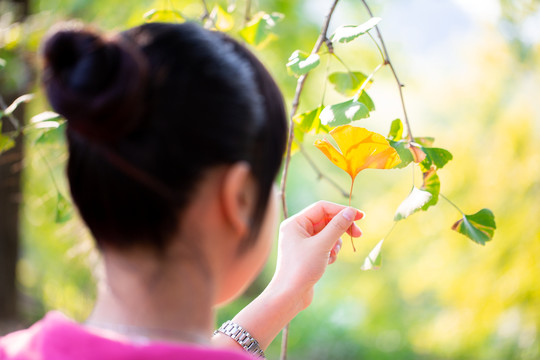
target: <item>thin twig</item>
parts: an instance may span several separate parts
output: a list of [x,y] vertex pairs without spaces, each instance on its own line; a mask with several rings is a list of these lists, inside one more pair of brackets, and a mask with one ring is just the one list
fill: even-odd
[[244,18],[244,26],[245,28],[251,19],[251,5],[252,1],[250,0],[246,0],[246,4]]
[[357,101],[366,87],[372,79],[377,72],[386,64],[384,63],[382,63],[378,65],[373,71],[364,81],[359,89],[355,95],[354,99]]
[[[377,24],[375,29],[379,37],[384,54],[384,59],[385,63],[389,65],[397,84],[401,100],[404,118],[406,124],[408,136],[410,141],[415,141],[413,136],[407,113],[404,99],[403,90],[404,85],[400,81],[398,77],[394,67],[390,59],[383,37]],[[373,17],[373,14],[369,6],[365,0],[361,0],[364,6],[371,17]]]
[[[11,123],[14,128],[15,131],[18,131],[20,128],[20,122],[12,115],[14,114],[7,114],[9,115],[5,115]],[[8,107],[3,98],[1,94],[0,97],[0,108],[2,111],[4,113]],[[1,120],[1,116],[0,118]]]
[[298,148],[299,146],[300,151],[308,163],[312,168],[316,174],[318,179],[324,179],[330,184],[337,190],[340,192],[343,197],[348,198],[349,194],[335,181],[323,173],[322,172],[311,158],[305,150],[302,144],[298,143],[297,142]]
[[[290,115],[288,140],[285,160],[280,187],[282,207],[284,218],[288,218],[288,210],[286,202],[286,185],[289,166],[291,158],[291,150],[294,139],[294,121],[293,119],[298,109],[300,97],[306,80],[309,73],[306,73],[298,78]],[[319,36],[315,44],[311,53],[314,54],[318,53],[322,45],[327,38],[327,33],[330,21],[335,8],[339,0],[333,0],[332,4],[326,16]],[[280,360],[286,360],[287,356],[287,348],[289,324],[287,324],[283,330],[282,335],[282,343]]]
[[210,24],[211,27],[213,25],[215,28],[216,26],[215,22],[210,15],[209,9],[207,5],[206,0],[201,0],[203,7],[203,11],[204,11],[201,17],[201,21],[205,22],[203,24],[203,26],[206,28],[210,27],[206,24]]
[[[282,205],[284,218],[288,218],[288,211],[285,194],[286,188],[286,184],[291,156],[291,149],[294,138],[294,123],[293,118],[298,109],[300,97],[308,74],[303,74],[298,79],[294,97],[292,102],[292,106],[290,116],[288,140],[285,160],[280,187]],[[326,15],[321,32],[315,44],[311,53],[314,54],[318,53],[327,36],[328,27],[334,10],[339,0],[334,0],[327,15]]]

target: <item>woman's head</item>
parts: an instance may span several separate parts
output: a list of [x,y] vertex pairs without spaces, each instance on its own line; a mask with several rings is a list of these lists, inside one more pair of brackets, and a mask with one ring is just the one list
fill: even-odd
[[286,119],[282,97],[274,81],[259,61],[245,48],[223,34],[205,30],[197,25],[188,23],[179,25],[154,23],[140,26],[111,37],[104,37],[91,30],[71,25],[53,33],[44,44],[45,71],[44,85],[53,108],[68,120],[67,135],[69,147],[68,175],[72,196],[82,216],[99,244],[121,248],[139,245],[150,246],[160,250],[166,247],[171,235],[178,231],[179,215],[189,206],[198,190],[198,183],[210,169],[241,163],[247,164],[256,187],[250,239],[255,239],[264,217],[273,182],[279,168],[286,139]]

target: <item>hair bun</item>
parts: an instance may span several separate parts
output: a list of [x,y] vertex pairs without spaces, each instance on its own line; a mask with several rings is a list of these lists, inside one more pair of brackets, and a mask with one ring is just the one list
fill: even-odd
[[142,117],[145,92],[146,62],[139,50],[121,38],[107,39],[92,31],[73,24],[69,24],[53,32],[45,43],[43,52],[45,61],[44,84],[50,102],[54,110],[66,118],[70,128],[95,141],[104,142],[113,141],[135,129]]

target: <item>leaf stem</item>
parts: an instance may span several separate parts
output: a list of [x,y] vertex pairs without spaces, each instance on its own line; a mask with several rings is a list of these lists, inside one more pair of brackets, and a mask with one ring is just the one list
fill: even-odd
[[439,196],[443,198],[445,200],[450,204],[458,211],[464,216],[465,216],[465,213],[453,202],[441,193],[439,193]]
[[385,55],[384,55],[382,50],[379,44],[369,31],[367,33],[372,40],[375,45],[377,48],[382,59],[386,62],[386,60]]
[[353,72],[339,56],[334,52],[331,54],[336,57],[336,58],[346,69],[349,73],[353,73]]
[[301,144],[297,142],[298,148],[299,146],[300,151],[308,163],[312,168],[316,174],[318,179],[323,179],[325,180],[341,193],[342,196],[346,198],[350,195],[335,181],[323,173],[322,172],[308,154],[302,144]]
[[383,63],[379,64],[373,71],[365,80],[355,95],[354,99],[357,101],[360,96],[364,90],[367,85],[378,71],[385,65],[384,61]]
[[[349,201],[348,206],[351,207],[351,203],[353,190],[354,184],[354,178],[351,178],[351,185],[349,195]],[[352,247],[354,252],[356,252],[356,250],[353,239],[352,232],[352,224],[350,228],[349,227],[350,233],[350,238]]]
[[[384,54],[384,59],[385,63],[389,65],[394,77],[397,84],[400,96],[403,112],[404,118],[407,128],[408,137],[410,141],[414,141],[414,139],[411,128],[407,113],[404,99],[403,90],[404,85],[400,81],[393,65],[390,59],[386,45],[383,37],[378,25],[376,25],[375,29],[379,37]],[[361,0],[369,15],[373,18],[373,14],[366,0]]]

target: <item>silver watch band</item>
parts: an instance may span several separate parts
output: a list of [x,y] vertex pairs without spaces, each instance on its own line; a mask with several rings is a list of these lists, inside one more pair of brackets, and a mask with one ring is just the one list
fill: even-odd
[[222,333],[230,337],[242,346],[246,351],[254,356],[259,359],[265,359],[265,355],[258,342],[250,335],[248,331],[244,329],[239,325],[229,320],[224,323],[220,328],[214,331],[214,335]]

